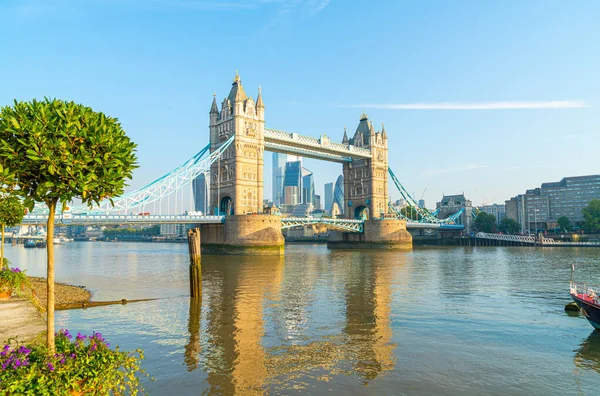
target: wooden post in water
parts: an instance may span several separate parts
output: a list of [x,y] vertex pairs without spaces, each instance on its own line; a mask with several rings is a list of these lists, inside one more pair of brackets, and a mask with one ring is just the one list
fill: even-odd
[[189,274],[190,278],[190,296],[193,298],[201,298],[202,291],[201,288],[201,254],[200,231],[201,230],[198,228],[188,230],[188,244],[190,260]]

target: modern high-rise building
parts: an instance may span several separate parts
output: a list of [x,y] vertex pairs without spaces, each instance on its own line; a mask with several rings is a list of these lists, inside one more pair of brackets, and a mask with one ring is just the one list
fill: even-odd
[[315,194],[313,173],[307,169],[302,166],[302,203],[307,204],[314,204],[314,196]]
[[284,181],[286,164],[287,160],[287,155],[279,153],[272,153],[272,194],[273,204],[279,208],[283,202],[283,185]]
[[527,230],[531,231],[554,227],[559,217],[566,217],[574,224],[581,224],[584,220],[581,210],[593,199],[600,199],[600,175],[589,175],[587,176],[566,177],[558,182],[543,183],[539,188],[531,189],[506,201],[506,216],[515,220],[521,224],[523,231]]
[[314,194],[314,209],[316,210],[320,210],[321,208],[321,197],[322,196]]
[[344,201],[344,179],[343,175],[340,175],[336,181],[334,189],[334,194],[333,201],[334,203],[338,208],[342,216],[345,212]]
[[192,182],[192,188],[194,199],[194,210],[202,212],[203,214],[207,213],[209,206],[209,188],[206,174],[202,173],[195,178]]
[[283,199],[281,203],[287,205],[296,205],[302,203],[302,167],[300,161],[295,161],[286,163],[283,187]]
[[334,183],[332,182],[324,185],[324,206],[325,204],[324,210],[331,212],[332,204],[333,204],[334,188]]

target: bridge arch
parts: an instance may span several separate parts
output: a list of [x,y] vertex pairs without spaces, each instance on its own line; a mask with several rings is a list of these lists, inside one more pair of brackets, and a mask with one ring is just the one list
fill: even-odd
[[366,206],[357,206],[354,210],[354,219],[359,220],[368,220],[369,218],[369,208]]
[[233,202],[232,198],[228,196],[225,196],[221,198],[221,199],[219,207],[219,213],[223,215],[230,215],[234,214],[233,208]]

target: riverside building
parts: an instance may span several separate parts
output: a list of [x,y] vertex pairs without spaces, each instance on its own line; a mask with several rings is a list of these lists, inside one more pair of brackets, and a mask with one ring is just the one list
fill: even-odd
[[565,216],[575,225],[580,225],[584,220],[581,210],[593,199],[600,199],[600,175],[590,175],[586,176],[566,177],[558,182],[543,183],[539,188],[531,189],[506,201],[506,216],[515,220],[521,224],[523,232],[539,230],[556,227],[558,218]]

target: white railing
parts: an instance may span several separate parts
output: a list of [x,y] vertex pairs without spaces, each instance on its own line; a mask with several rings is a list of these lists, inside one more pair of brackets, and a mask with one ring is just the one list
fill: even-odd
[[[138,223],[153,224],[186,223],[190,224],[213,223],[220,223],[224,222],[224,216],[184,215],[136,215],[92,214],[75,214],[65,213],[69,216],[58,215],[54,217],[56,225],[88,225],[117,224],[130,223],[134,224]],[[42,225],[46,224],[48,216],[44,215],[28,214],[23,218],[22,225]]]
[[336,229],[348,232],[361,233],[363,232],[364,220],[344,219],[318,218],[308,217],[306,218],[282,218],[282,229],[286,229],[300,226],[318,224],[327,225],[329,228]]
[[536,239],[532,236],[517,235],[501,234],[478,232],[475,237],[479,238],[497,240],[514,242],[527,243],[536,244]]
[[354,157],[367,158],[371,158],[371,153],[369,149],[332,142],[327,137],[316,138],[283,131],[269,128],[265,128],[265,139],[273,139],[281,142],[284,141],[290,143],[309,145],[312,148],[319,148],[319,149],[332,151],[336,153],[343,153]]

